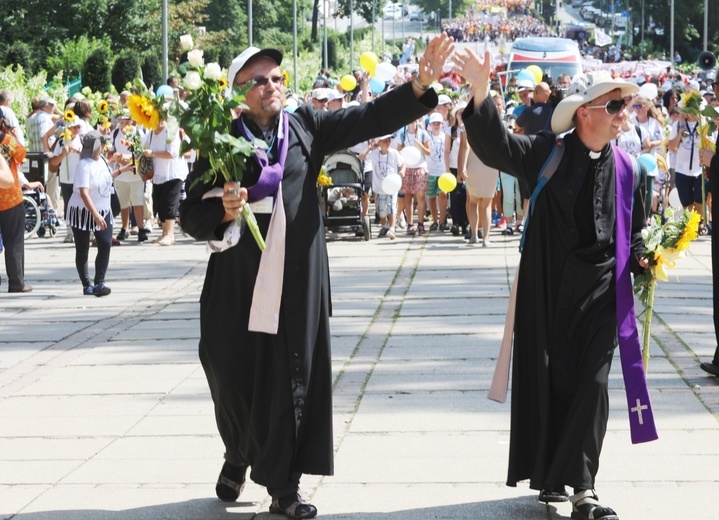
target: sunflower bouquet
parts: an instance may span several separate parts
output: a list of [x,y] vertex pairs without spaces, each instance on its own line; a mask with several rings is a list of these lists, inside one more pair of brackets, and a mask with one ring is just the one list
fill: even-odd
[[332,178],[327,174],[327,170],[325,166],[322,166],[319,174],[317,178],[317,185],[320,187],[324,187],[332,185]]
[[691,242],[697,239],[701,216],[695,211],[685,211],[680,219],[675,221],[672,217],[673,210],[667,209],[668,220],[663,224],[659,215],[654,215],[649,226],[641,231],[646,251],[642,256],[648,261],[648,268],[645,272],[634,279],[634,292],[639,300],[644,306],[642,352],[644,368],[647,369],[649,358],[649,344],[655,289],[658,280],[668,281],[667,269],[675,267],[677,260],[685,255],[690,246]]
[[[227,73],[216,63],[204,64],[203,51],[195,48],[190,35],[182,35],[181,40],[182,49],[188,51],[188,63],[182,67],[185,71],[182,80],[184,88],[190,92],[184,104],[174,103],[171,109],[175,113],[187,139],[182,143],[181,153],[195,149],[200,157],[206,157],[211,167],[191,185],[190,190],[196,182],[213,183],[221,176],[224,181],[241,183],[248,159],[254,156],[258,149],[267,147],[261,139],[252,142],[240,137],[232,136],[230,130],[237,111],[247,107],[244,103],[246,93],[253,84],[241,89],[228,86]],[[265,244],[249,204],[245,204],[242,214],[237,216],[236,221],[241,227],[243,218],[261,250],[265,250]]]

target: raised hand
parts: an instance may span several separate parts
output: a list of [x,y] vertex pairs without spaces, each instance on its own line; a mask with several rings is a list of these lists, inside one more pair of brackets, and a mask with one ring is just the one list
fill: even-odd
[[491,56],[489,51],[486,51],[483,60],[478,57],[470,48],[466,48],[461,52],[456,53],[453,59],[454,63],[453,71],[461,76],[472,86],[474,93],[474,103],[475,109],[479,107],[489,94],[489,81],[491,69]]
[[419,67],[418,82],[423,86],[428,86],[439,79],[443,71],[446,60],[451,56],[454,51],[454,39],[443,32],[430,41],[424,53],[419,60]]

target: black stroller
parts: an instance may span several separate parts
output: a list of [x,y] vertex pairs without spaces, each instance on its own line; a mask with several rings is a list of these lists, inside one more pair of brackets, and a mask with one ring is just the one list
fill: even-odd
[[349,151],[339,151],[327,157],[324,164],[327,175],[333,180],[330,185],[321,187],[320,199],[323,209],[324,222],[327,230],[333,232],[352,232],[368,241],[371,237],[371,221],[369,215],[362,219],[363,173],[361,163],[355,154]]

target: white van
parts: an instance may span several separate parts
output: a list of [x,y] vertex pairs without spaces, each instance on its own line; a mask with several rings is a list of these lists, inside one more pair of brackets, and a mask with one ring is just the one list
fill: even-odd
[[508,77],[516,76],[520,70],[524,69],[531,65],[538,65],[544,73],[555,81],[561,73],[566,73],[571,77],[582,72],[581,56],[577,43],[571,39],[550,37],[530,37],[515,40],[509,54],[507,69]]

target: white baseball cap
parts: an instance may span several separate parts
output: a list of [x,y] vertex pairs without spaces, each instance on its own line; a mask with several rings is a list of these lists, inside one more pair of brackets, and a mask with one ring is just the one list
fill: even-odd
[[249,47],[239,55],[233,59],[228,72],[228,81],[232,86],[236,75],[251,59],[262,56],[266,56],[275,61],[280,66],[283,58],[282,52],[276,49],[261,49],[252,46]]
[[445,120],[444,119],[442,115],[436,112],[435,112],[430,115],[429,120],[429,124],[437,122],[441,123]]

